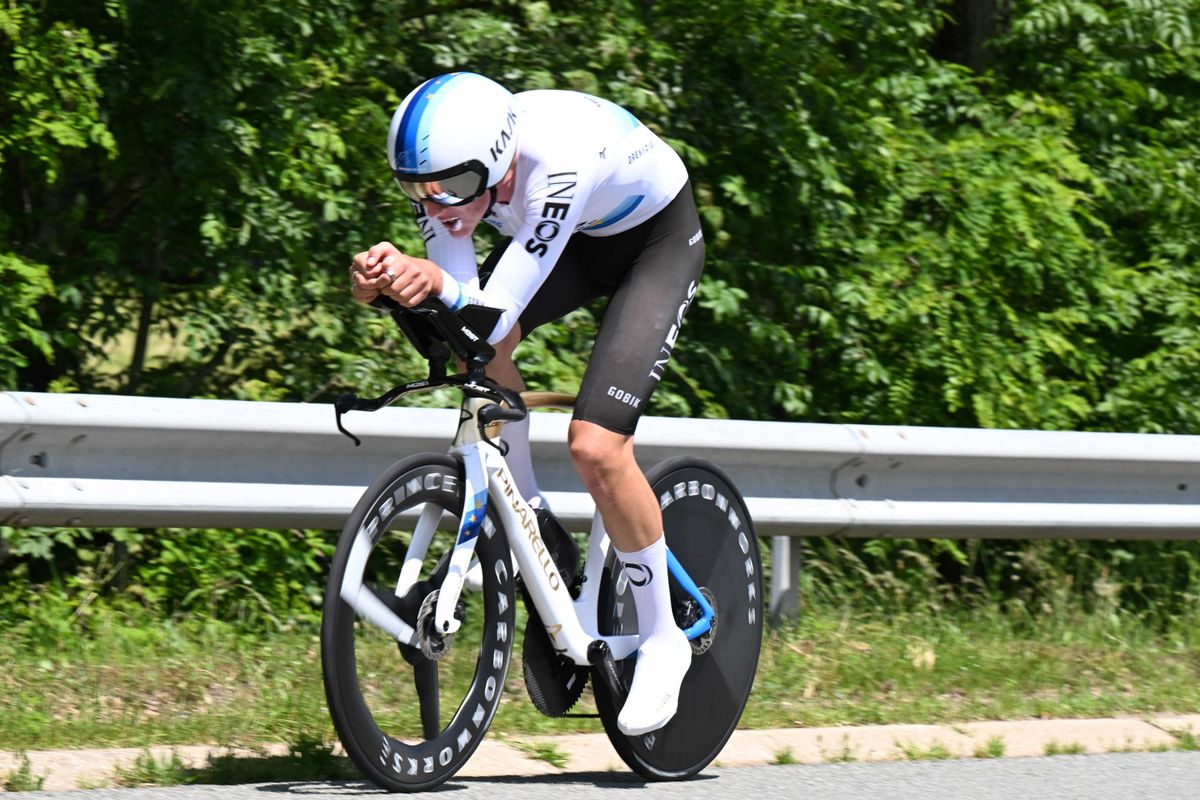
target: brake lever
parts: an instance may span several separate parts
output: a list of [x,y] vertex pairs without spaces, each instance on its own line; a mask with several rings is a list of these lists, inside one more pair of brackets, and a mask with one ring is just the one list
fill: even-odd
[[350,411],[356,410],[359,399],[355,394],[350,393],[340,395],[335,399],[334,404],[336,426],[340,432],[351,439],[356,447],[361,446],[361,440],[345,428],[342,423],[342,415]]

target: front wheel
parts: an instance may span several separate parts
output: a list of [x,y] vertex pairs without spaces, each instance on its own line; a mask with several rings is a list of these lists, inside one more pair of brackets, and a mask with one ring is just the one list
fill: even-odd
[[[763,632],[762,569],[757,539],[743,498],[723,472],[705,459],[681,457],[660,462],[646,476],[660,504],[668,547],[716,610],[716,630],[692,641],[694,658],[681,687],[678,712],[664,728],[638,736],[626,736],[616,727],[620,707],[603,680],[593,680],[596,703],[608,737],[620,756],[630,768],[649,780],[676,780],[693,776],[715,759],[737,726],[749,696],[756,671]],[[613,563],[607,573],[600,606],[602,634],[633,633],[637,629],[636,615],[622,571]],[[687,617],[694,607],[686,593],[672,579],[671,594],[677,620]],[[636,654],[616,664],[626,686],[631,684]]]
[[[514,579],[505,538],[490,510],[474,550],[482,569],[482,591],[463,590],[459,611],[463,624],[451,639],[435,635],[431,614],[457,533],[457,519],[463,507],[464,474],[460,461],[447,456],[421,453],[392,465],[367,489],[346,523],[335,553],[325,595],[321,635],[324,684],[331,717],[346,752],[366,778],[388,791],[416,791],[435,787],[453,775],[479,746],[497,708],[510,661],[515,619]],[[418,634],[417,647],[397,643],[397,636],[362,618],[343,597],[363,597],[363,593],[374,596],[354,600],[360,607],[375,600]],[[396,595],[405,560],[410,562],[401,582],[410,585],[406,592]]]

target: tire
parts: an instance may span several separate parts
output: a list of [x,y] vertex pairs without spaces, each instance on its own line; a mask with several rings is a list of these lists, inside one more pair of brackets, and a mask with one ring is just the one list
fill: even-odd
[[[706,651],[697,655],[698,641],[693,642],[693,662],[682,684],[678,712],[666,726],[650,733],[633,737],[622,734],[616,725],[620,707],[598,674],[593,681],[596,703],[608,737],[620,756],[631,769],[649,780],[679,780],[695,775],[713,761],[735,730],[750,694],[758,662],[763,629],[762,570],[757,538],[742,496],[723,472],[704,459],[683,456],[660,462],[646,476],[661,504],[667,545],[699,587],[710,592],[717,612],[717,628]],[[634,604],[625,594],[625,581],[611,562],[601,591],[601,633],[630,633],[636,630]],[[616,664],[626,686],[631,683],[636,654]],[[672,579],[672,601],[677,611],[687,596]]]
[[[349,757],[368,780],[389,791],[420,791],[440,785],[462,767],[483,739],[498,706],[510,662],[515,620],[514,579],[505,534],[490,511],[476,545],[476,555],[484,567],[482,591],[463,591],[463,623],[441,659],[432,660],[361,618],[339,594],[355,560],[350,557],[361,528],[370,541],[370,553],[358,579],[407,623],[415,627],[422,601],[438,586],[457,532],[457,519],[463,507],[464,469],[459,461],[443,454],[418,454],[392,465],[368,488],[350,515],[335,551],[324,600],[321,638],[324,685],[333,724]],[[394,586],[412,526],[398,515],[429,502],[455,521],[437,526],[421,575],[422,579],[404,598],[395,597]]]

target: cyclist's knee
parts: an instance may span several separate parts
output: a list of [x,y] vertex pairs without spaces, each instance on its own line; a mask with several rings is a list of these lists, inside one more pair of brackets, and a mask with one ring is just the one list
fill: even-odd
[[613,432],[594,424],[580,420],[576,420],[571,423],[568,436],[570,452],[574,463],[585,481],[601,480],[608,474],[626,468],[628,459],[632,458],[632,446],[631,437]]

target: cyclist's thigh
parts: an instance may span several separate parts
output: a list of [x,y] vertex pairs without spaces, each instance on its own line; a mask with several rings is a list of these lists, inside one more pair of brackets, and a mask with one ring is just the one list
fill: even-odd
[[697,213],[688,183],[674,200],[654,218],[643,247],[617,287],[605,311],[590,361],[578,394],[574,418],[589,421],[618,433],[631,434],[665,371],[685,316],[697,291],[703,267],[704,247]]
[[[519,319],[522,339],[540,325],[554,321],[595,299],[609,294],[612,289],[593,277],[582,256],[587,243],[578,241],[586,237],[576,235],[570,241],[549,275],[531,300]],[[508,246],[512,246],[512,238],[506,238],[488,256],[480,268],[481,285],[486,286],[496,265]]]

